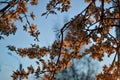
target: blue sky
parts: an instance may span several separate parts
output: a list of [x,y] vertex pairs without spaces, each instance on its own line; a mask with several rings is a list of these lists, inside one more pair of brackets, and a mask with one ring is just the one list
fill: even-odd
[[[37,25],[38,25],[38,29],[39,29],[41,34],[40,34],[39,38],[40,42],[35,42],[33,38],[26,33],[27,32],[21,31],[23,30],[22,25],[22,23],[18,22],[17,23],[18,28],[17,32],[15,36],[11,35],[9,37],[5,37],[5,39],[0,41],[0,71],[1,69],[0,74],[0,80],[12,80],[12,78],[10,76],[13,70],[14,70],[18,69],[19,65],[19,63],[16,58],[20,60],[20,61],[23,65],[23,67],[26,67],[28,65],[35,65],[34,61],[36,60],[30,60],[27,58],[25,58],[21,59],[21,57],[20,57],[14,53],[12,54],[17,57],[15,58],[16,57],[11,56],[7,54],[9,52],[7,48],[5,47],[8,45],[15,45],[17,47],[29,47],[31,43],[32,44],[36,43],[38,44],[42,47],[43,46],[47,46],[52,44],[52,43],[55,39],[55,35],[54,28],[55,28],[57,24],[58,26],[56,27],[60,28],[63,24],[64,26],[64,20],[63,22],[65,15],[69,19],[73,17],[79,13],[84,9],[87,4],[83,3],[83,0],[75,0],[77,1],[71,0],[72,2],[72,7],[68,12],[64,13],[59,13],[56,15],[49,15],[47,19],[45,17],[41,17],[41,15],[44,11],[45,13],[45,7],[48,2],[48,0],[39,0],[39,4],[38,5],[33,7],[29,6],[30,7],[30,11],[34,11],[34,12],[36,16],[35,21],[30,20],[32,21],[31,22]],[[110,59],[106,59],[105,57],[106,61],[104,63],[108,63],[108,60],[112,60]],[[31,80],[33,76],[30,76]],[[100,63],[100,65],[103,64],[103,63]]]

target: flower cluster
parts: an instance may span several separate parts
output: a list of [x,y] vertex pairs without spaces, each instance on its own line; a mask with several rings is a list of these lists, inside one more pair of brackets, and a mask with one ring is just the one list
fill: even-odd
[[[115,0],[98,0],[99,4],[101,5],[97,5],[96,0],[83,0],[88,3],[88,6],[80,13],[73,18],[68,22],[61,28],[58,37],[59,35],[59,40],[55,41],[49,48],[45,47],[42,47],[42,48],[38,45],[32,45],[32,47],[26,48],[20,48],[16,49],[16,47],[12,46],[8,46],[9,50],[14,51],[20,55],[22,57],[28,56],[31,59],[37,58],[39,61],[37,62],[38,66],[38,67],[35,71],[32,66],[28,67],[27,73],[24,69],[20,71],[15,71],[12,76],[14,80],[16,80],[19,76],[22,78],[28,78],[28,75],[34,73],[36,77],[39,77],[41,73],[42,75],[43,73],[43,80],[56,80],[55,75],[57,73],[71,66],[72,64],[72,59],[80,59],[86,55],[90,55],[93,59],[98,59],[96,60],[102,61],[105,53],[107,53],[107,54],[109,58],[112,54],[116,53],[116,54],[112,63],[109,67],[105,66],[103,68],[103,73],[99,74],[96,76],[98,80],[116,80],[120,79],[120,41],[111,34],[110,31],[114,27],[119,27],[120,25],[120,24],[116,24],[120,18],[120,10],[116,10],[120,8],[119,2],[120,2],[119,0],[113,1]],[[12,2],[10,1],[7,8],[6,7],[0,10],[0,33],[6,35],[8,35],[12,33],[15,33],[17,28],[16,27],[14,23],[14,21],[20,20],[22,23],[25,17],[25,19],[27,23],[28,24],[24,25],[24,30],[29,32],[31,36],[35,37],[38,41],[38,36],[41,32],[37,31],[37,26],[34,24],[30,24],[29,20],[26,14],[28,10],[27,3],[28,5],[28,0],[13,0]],[[56,14],[56,10],[63,12],[64,12],[69,10],[71,1],[69,0],[50,0],[46,7],[46,12],[41,15]],[[81,55],[80,53],[81,49],[85,46],[91,44],[89,48],[85,49],[83,53]],[[36,5],[38,2],[38,0],[31,0],[31,5]],[[105,4],[110,4],[108,3],[113,3],[116,5],[112,5],[108,8],[105,7]],[[32,13],[30,13],[30,17],[34,20],[35,16],[32,11]],[[49,59],[44,59],[45,55],[49,57]],[[42,66],[38,65],[42,64]]]

